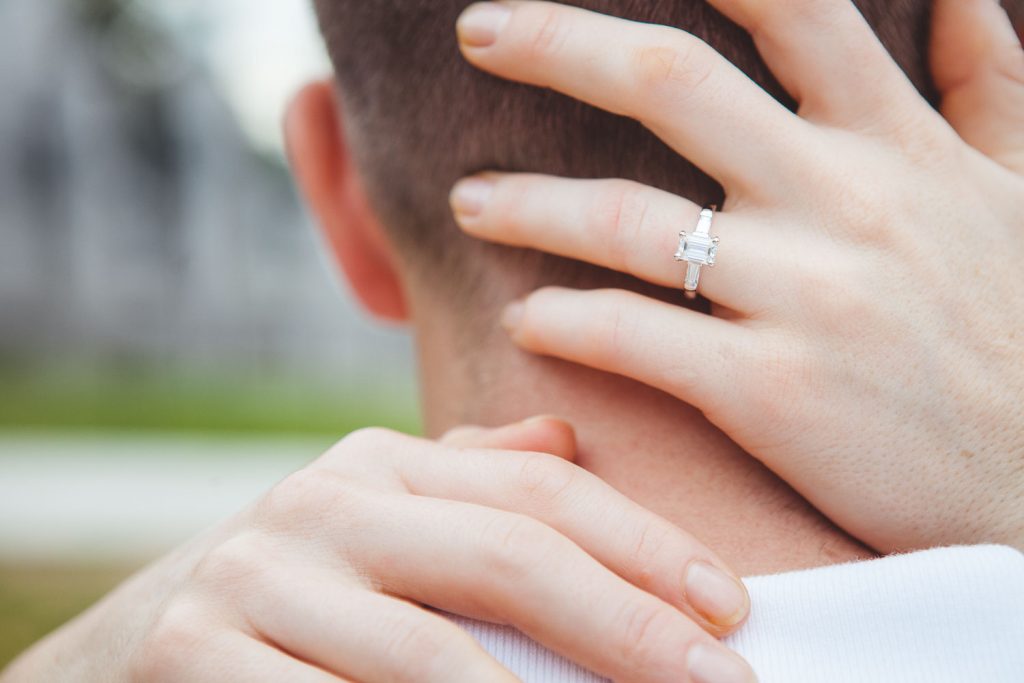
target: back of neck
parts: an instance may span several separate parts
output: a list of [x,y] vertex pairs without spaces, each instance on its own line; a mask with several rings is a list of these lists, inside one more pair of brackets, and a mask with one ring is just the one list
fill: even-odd
[[493,351],[473,353],[472,358],[452,356],[457,345],[431,343],[421,330],[419,343],[425,422],[433,437],[458,424],[501,425],[539,414],[557,415],[576,425],[580,448],[576,462],[639,503],[680,526],[708,544],[743,575],[765,574],[867,558],[875,555],[832,524],[780,479],[741,449],[692,408],[667,395],[631,381],[554,360],[532,357],[499,342]]

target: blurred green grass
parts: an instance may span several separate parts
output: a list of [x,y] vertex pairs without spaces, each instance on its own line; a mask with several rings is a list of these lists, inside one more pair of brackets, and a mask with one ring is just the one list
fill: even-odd
[[410,386],[394,381],[377,386],[353,383],[330,387],[323,385],[314,386],[287,378],[253,378],[224,374],[208,376],[157,374],[141,374],[131,377],[114,375],[94,377],[65,373],[19,375],[0,371],[0,429],[63,429],[113,431],[210,432],[261,434],[311,434],[338,437],[364,426],[382,426],[417,435],[421,431],[415,396]]
[[[55,431],[112,433],[139,432],[257,436],[286,435],[339,438],[364,426],[382,426],[414,434],[421,433],[415,394],[410,383],[383,377],[373,387],[363,383],[316,384],[287,377],[256,377],[227,370],[205,374],[130,369],[117,372],[85,372],[66,367],[32,368],[13,366],[5,359],[0,362],[0,431]],[[21,566],[14,557],[0,560],[0,669],[33,643],[83,611],[134,571],[134,567]]]
[[115,567],[74,567],[28,566],[0,564],[0,670],[33,643],[83,611],[128,576],[135,568]]

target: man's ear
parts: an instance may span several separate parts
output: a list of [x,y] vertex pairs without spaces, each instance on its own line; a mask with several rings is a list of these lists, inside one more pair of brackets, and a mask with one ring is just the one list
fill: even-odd
[[369,204],[348,149],[332,81],[311,83],[296,95],[287,112],[284,132],[291,165],[298,184],[340,266],[357,297],[373,315],[392,321],[406,321],[408,317],[406,303],[395,252]]

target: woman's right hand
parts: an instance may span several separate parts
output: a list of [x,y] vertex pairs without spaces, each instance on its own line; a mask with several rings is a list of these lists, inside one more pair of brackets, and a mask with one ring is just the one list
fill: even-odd
[[[754,678],[746,664],[714,639],[737,628],[750,610],[746,591],[713,553],[690,536],[636,504],[570,462],[576,446],[570,426],[547,417],[498,430],[462,429],[436,443],[379,430],[365,430],[346,438],[310,466],[284,480],[251,507],[138,575],[74,622],[35,647],[8,671],[4,681],[36,680],[249,681],[437,681],[511,681],[516,679],[453,622],[421,605],[469,617],[512,625],[538,642],[597,673],[619,681],[748,681]],[[566,457],[526,452],[545,449]]]

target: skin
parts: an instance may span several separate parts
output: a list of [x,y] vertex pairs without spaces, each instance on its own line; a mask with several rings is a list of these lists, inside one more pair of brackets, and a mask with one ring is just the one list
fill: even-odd
[[[579,441],[576,463],[663,517],[698,534],[742,575],[763,574],[870,557],[874,554],[839,530],[776,476],[745,453],[694,409],[641,383],[572,364],[522,353],[495,324],[494,333],[474,340],[469,354],[463,333],[466,311],[453,310],[446,298],[437,295],[430,282],[418,280],[406,254],[394,248],[369,205],[349,150],[332,81],[309,85],[296,98],[286,125],[293,170],[353,294],[379,319],[410,323],[415,332],[421,377],[422,405],[428,435],[440,435],[462,423],[495,425],[517,421],[534,414],[556,414],[575,426]],[[499,300],[494,311],[474,311],[469,314],[498,317]],[[482,390],[479,376],[485,370],[488,386]]]
[[[346,438],[309,467],[285,479],[252,506],[153,565],[17,661],[3,676],[4,681],[341,681],[516,681],[458,626],[420,604],[473,618],[514,625],[533,639],[614,680],[661,682],[688,680],[692,662],[722,661],[738,680],[753,680],[749,667],[712,637],[734,631],[750,609],[745,592],[719,558],[699,542],[572,463],[577,448],[570,425],[553,418],[539,418],[500,429],[460,428],[436,443],[380,430],[364,430]],[[739,599],[728,614],[700,611],[717,605],[689,592],[692,572],[734,585]]]
[[[474,64],[497,75],[557,90],[604,109],[635,118],[722,183],[728,199],[713,228],[722,240],[715,269],[705,269],[700,292],[714,303],[712,316],[626,292],[544,288],[509,306],[503,319],[511,339],[523,348],[638,380],[689,403],[851,534],[883,553],[959,543],[995,542],[1024,548],[1024,150],[1024,52],[1005,14],[993,0],[937,2],[932,67],[942,98],[941,114],[930,108],[904,77],[851,3],[834,0],[803,2],[712,0],[712,4],[752,32],[767,64],[801,106],[793,115],[702,42],[683,31],[629,22],[561,5],[537,2],[478,3],[459,20],[463,54]],[[453,207],[463,229],[484,239],[539,249],[621,270],[661,285],[680,286],[683,268],[672,260],[680,226],[694,226],[701,208],[683,198],[630,182],[490,174],[463,182],[453,192]],[[680,349],[701,349],[699,360]]]
[[[351,287],[369,309],[386,320],[411,320],[417,332],[428,431],[437,436],[462,421],[502,425],[536,413],[558,413],[576,426],[576,434],[561,420],[546,419],[494,431],[475,427],[447,433],[440,445],[375,430],[356,434],[234,518],[163,559],[24,656],[0,678],[4,680],[80,680],[508,680],[510,676],[460,633],[418,603],[516,625],[540,642],[616,680],[694,680],[690,666],[719,654],[718,680],[752,680],[752,674],[710,639],[735,627],[734,614],[718,625],[703,617],[687,581],[694,557],[744,574],[786,570],[872,556],[870,552],[832,525],[781,480],[744,452],[697,411],[660,391],[621,376],[521,352],[502,335],[480,340],[471,360],[458,351],[460,315],[412,277],[404,256],[392,247],[369,207],[350,158],[330,83],[312,85],[298,96],[287,121],[287,135],[296,176]],[[487,366],[492,393],[480,395],[474,373]],[[651,52],[653,74],[667,54]],[[692,528],[706,544],[680,530]]]

